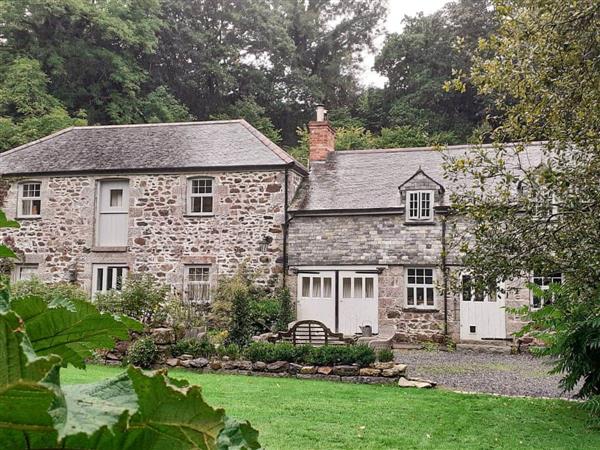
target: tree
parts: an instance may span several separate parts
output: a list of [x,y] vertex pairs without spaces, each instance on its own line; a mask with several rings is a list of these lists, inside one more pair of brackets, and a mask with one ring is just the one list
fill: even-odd
[[[494,99],[501,125],[495,128],[492,135],[496,143],[492,148],[481,148],[469,155],[448,161],[450,176],[457,180],[471,180],[453,200],[458,212],[465,214],[471,222],[471,239],[461,243],[466,263],[477,276],[491,283],[533,273],[544,275],[560,271],[565,275],[566,289],[555,303],[557,321],[538,320],[535,325],[556,337],[552,344],[560,364],[575,355],[582,371],[576,372],[570,364],[565,365],[566,378],[577,372],[582,377],[597,376],[597,366],[590,361],[599,342],[593,333],[583,333],[584,339],[567,341],[575,332],[573,321],[567,319],[574,314],[598,323],[600,318],[600,189],[600,49],[597,32],[600,26],[600,4],[594,0],[575,0],[567,3],[557,0],[497,0],[495,4],[500,24],[496,34],[483,42],[475,55],[473,69],[452,84],[460,89],[465,80],[473,83],[480,93]],[[534,159],[524,144],[541,139],[542,158]],[[583,395],[598,395],[600,388],[597,383],[596,390],[587,390]],[[508,141],[520,142],[515,145],[501,144]]]
[[443,91],[444,82],[453,77],[453,70],[468,70],[471,63],[468,50],[476,48],[479,39],[488,36],[496,26],[489,0],[462,0],[449,3],[442,9],[430,15],[419,14],[413,17],[405,17],[405,29],[400,33],[391,34],[386,40],[384,46],[376,59],[375,69],[389,79],[384,91],[386,106],[386,115],[380,115],[380,126],[410,125],[424,127],[430,132],[451,131],[463,141],[469,136],[474,127],[484,119],[486,106],[483,98],[478,96],[470,84],[465,84],[465,92],[461,94]]
[[84,117],[71,117],[62,105],[59,100],[48,93],[47,86],[49,81],[37,61],[27,58],[16,58],[5,70],[0,79],[0,152],[43,137],[64,128],[75,125],[83,125],[87,123]]

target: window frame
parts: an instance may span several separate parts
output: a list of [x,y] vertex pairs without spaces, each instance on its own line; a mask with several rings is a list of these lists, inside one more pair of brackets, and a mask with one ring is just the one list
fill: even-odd
[[26,268],[30,269],[34,269],[36,273],[34,275],[35,278],[39,278],[39,263],[19,263],[14,266],[12,277],[12,281],[15,282],[33,279],[31,278],[22,278],[21,274],[22,270]]
[[[414,309],[429,310],[437,309],[437,299],[435,286],[436,280],[436,272],[434,267],[428,267],[410,266],[405,268],[405,290],[404,288],[405,296],[404,303],[406,308]],[[431,270],[431,284],[416,282],[417,272],[414,273],[415,281],[412,283],[409,282],[410,272],[412,270]],[[424,301],[422,305],[417,304],[417,288],[424,288]],[[432,289],[433,304],[428,304],[427,297],[428,289]],[[409,304],[409,289],[413,289],[413,304]],[[424,271],[423,275],[424,279],[428,276]]]
[[[314,273],[301,273],[298,278],[298,299],[325,299],[329,300],[334,299],[335,283],[335,276],[330,274]],[[330,280],[329,290],[330,292],[328,296],[324,296],[325,290],[325,278]],[[308,289],[308,296],[304,295],[304,279],[309,280]],[[315,293],[315,279],[319,279],[319,291],[320,295],[316,296]]]
[[[186,192],[186,215],[193,216],[214,216],[215,204],[215,181],[214,177],[198,176],[188,177],[186,183],[187,183]],[[211,198],[211,212],[202,211],[198,212],[192,212],[193,198]],[[210,181],[211,193],[193,193],[193,185],[194,181],[198,181],[203,180]],[[202,200],[200,205],[204,206],[204,200]]]
[[[121,291],[125,281],[129,274],[129,265],[125,263],[98,263],[100,264],[92,263],[92,298],[99,293],[105,293],[112,290]],[[118,282],[118,276],[114,276],[112,285],[116,286],[109,289],[104,289],[107,287],[108,275],[108,270],[111,270],[122,269],[120,289],[117,288]],[[101,279],[99,279],[98,272],[99,268],[103,270],[103,274]],[[97,288],[99,280],[102,285],[102,289],[98,290]]]
[[[434,218],[434,208],[435,190],[408,190],[406,193],[406,200],[405,204],[406,212],[406,220],[409,222],[431,222]],[[417,195],[417,215],[412,217],[411,199],[411,195]],[[423,211],[424,195],[428,195],[429,206],[427,210],[428,214],[423,216]]]
[[[212,301],[212,266],[208,264],[184,264],[184,280],[183,286],[184,302],[191,305],[198,305],[207,304]],[[189,287],[191,283],[201,286],[208,286],[207,292],[208,296],[208,299],[193,300],[188,297],[189,292]],[[207,271],[207,279],[198,281],[190,281],[190,269],[201,269]]]
[[[17,218],[28,219],[41,218],[42,210],[42,197],[43,182],[36,180],[28,180],[24,181],[20,181],[17,185]],[[39,214],[24,214],[23,209],[23,200],[35,201],[35,200],[39,201]],[[24,197],[24,187],[27,185],[33,185],[35,184],[39,185],[39,196],[35,197],[30,196]]]
[[[561,272],[556,272],[544,276],[533,274],[531,274],[530,279],[531,284],[535,284],[543,291],[549,290],[551,284],[558,284],[562,285],[564,282],[564,274]],[[546,303],[543,298],[540,298],[540,302],[539,306],[535,306],[534,301],[536,297],[531,289],[529,289],[530,295],[530,310],[538,310],[544,307]],[[559,277],[555,276],[560,274],[560,283],[556,283],[554,280]],[[543,284],[539,284],[534,280],[541,279]],[[548,283],[546,283],[546,280],[552,280]]]

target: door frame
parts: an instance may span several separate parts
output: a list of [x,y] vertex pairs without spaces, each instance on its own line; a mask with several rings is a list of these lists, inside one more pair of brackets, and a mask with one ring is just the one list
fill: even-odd
[[[131,183],[129,178],[116,177],[110,177],[108,178],[102,178],[96,179],[94,222],[94,247],[104,247],[100,242],[100,220],[102,215],[119,214],[126,215],[129,220],[129,213],[130,193]],[[102,187],[109,183],[123,183],[126,187],[123,192],[123,211],[102,211]],[[129,233],[129,224],[127,219],[127,236]]]
[[[480,341],[485,340],[505,340],[507,335],[506,324],[506,305],[507,295],[502,282],[498,286],[497,297],[495,301],[489,301],[490,294],[485,293],[482,300],[479,301],[475,300],[475,293],[471,290],[471,300],[464,301],[464,290],[462,286],[464,276],[470,276],[470,274],[464,272],[460,274],[461,288],[459,298],[459,336],[461,341],[464,340]],[[476,305],[480,306],[481,313],[486,314],[485,309],[495,309],[494,314],[497,314],[497,319],[501,322],[497,324],[498,331],[501,335],[491,336],[482,336],[479,331],[471,332],[467,332],[467,327],[471,325],[466,322],[468,314],[466,309],[470,308],[475,311]],[[479,322],[475,326],[480,327]],[[484,334],[490,332],[488,329]]]
[[379,321],[379,275],[389,266],[381,265],[338,265],[336,266],[295,266],[290,268],[291,272],[296,276],[297,285],[296,292],[296,317],[298,313],[299,289],[302,289],[298,282],[302,274],[314,274],[324,272],[334,272],[334,282],[335,322],[335,332],[338,332],[340,325],[340,321],[341,279],[340,274],[344,272],[350,272],[358,274],[377,274],[374,285],[377,305],[377,326]]

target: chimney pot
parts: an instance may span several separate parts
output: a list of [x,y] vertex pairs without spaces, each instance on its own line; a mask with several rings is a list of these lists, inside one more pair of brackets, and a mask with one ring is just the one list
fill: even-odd
[[316,121],[319,122],[323,122],[327,121],[327,115],[328,111],[325,109],[324,105],[317,105],[316,108]]

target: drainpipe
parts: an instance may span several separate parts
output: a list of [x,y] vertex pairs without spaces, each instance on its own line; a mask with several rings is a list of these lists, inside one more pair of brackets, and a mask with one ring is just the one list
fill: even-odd
[[442,230],[441,243],[442,247],[441,262],[443,277],[444,317],[444,336],[447,341],[448,335],[448,279],[447,256],[446,229],[447,225],[447,220],[448,216],[445,214],[442,219],[441,226],[442,224]]
[[282,248],[283,256],[283,269],[282,288],[286,289],[287,285],[288,256],[287,253],[288,231],[288,210],[289,192],[288,185],[289,173],[289,168],[291,164],[287,164],[284,170],[284,211],[283,236],[283,250]]

